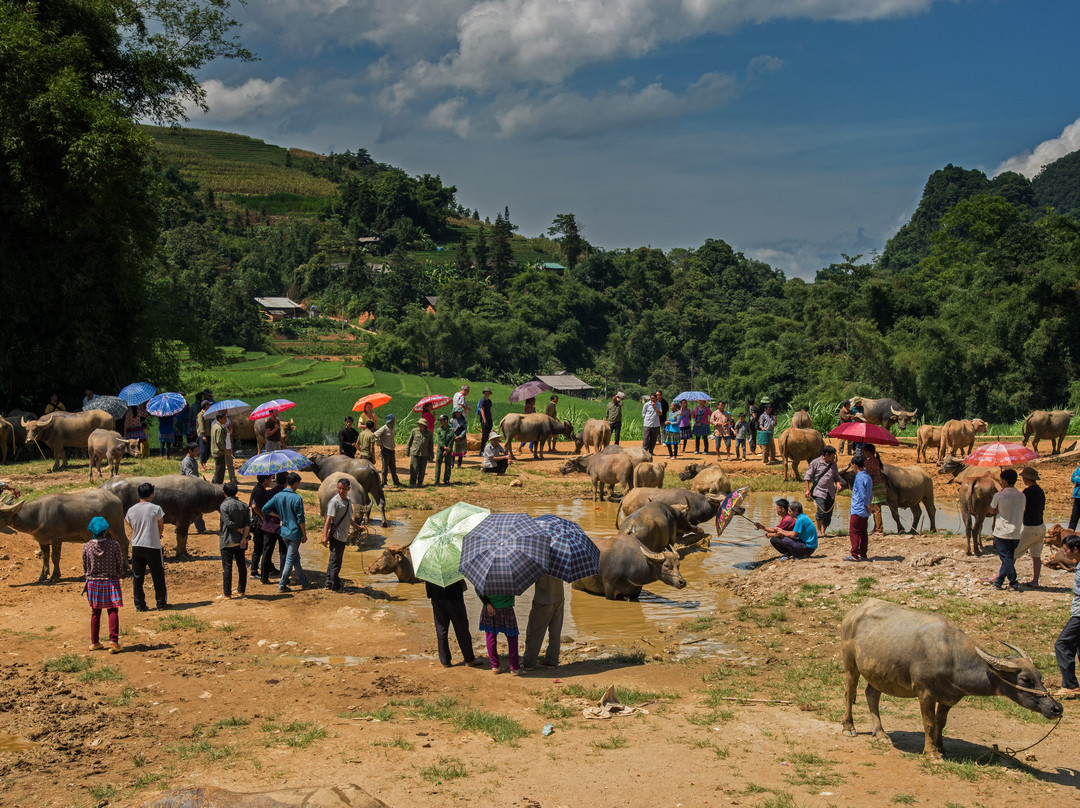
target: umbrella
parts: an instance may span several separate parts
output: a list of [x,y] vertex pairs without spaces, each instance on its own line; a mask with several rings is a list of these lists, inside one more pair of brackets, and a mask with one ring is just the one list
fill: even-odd
[[302,469],[311,465],[311,460],[293,450],[283,449],[255,455],[246,461],[238,473],[245,476],[265,475],[274,474],[281,471],[292,471]]
[[451,398],[444,395],[429,395],[419,400],[413,407],[413,412],[421,412],[425,404],[430,404],[431,408],[434,409],[445,406],[451,402]]
[[460,570],[462,538],[491,514],[490,510],[463,502],[459,502],[428,518],[409,546],[416,577],[440,586],[445,587],[462,579]]
[[728,495],[718,508],[716,517],[717,535],[719,536],[730,522],[735,514],[737,509],[745,499],[749,490],[749,486],[744,486],[733,491]]
[[97,396],[84,407],[84,411],[91,410],[100,410],[106,412],[114,417],[114,419],[124,418],[129,406],[125,400],[115,396]]
[[253,411],[249,417],[252,420],[257,420],[269,417],[272,414],[286,410],[296,406],[296,403],[283,399],[276,399],[264,403],[260,405]]
[[712,398],[708,393],[697,391],[688,391],[681,393],[674,398],[672,403],[680,403],[683,401],[691,402],[696,401],[708,401]]
[[184,397],[181,393],[166,392],[157,395],[150,399],[147,403],[146,409],[149,414],[160,417],[172,416],[183,410],[187,403]]
[[600,550],[589,538],[578,524],[560,517],[548,514],[536,517],[536,521],[542,523],[549,536],[552,558],[548,573],[566,582],[571,582],[599,574]]
[[511,393],[509,397],[509,402],[514,402],[523,401],[529,398],[533,398],[546,391],[551,389],[549,385],[539,380],[532,380],[516,387]]
[[962,462],[966,465],[973,466],[1004,466],[1015,465],[1028,462],[1039,457],[1038,453],[1020,444],[1005,442],[996,442],[982,446],[965,457]]
[[829,437],[850,441],[889,445],[898,445],[899,441],[886,429],[877,425],[859,421],[854,421],[841,424],[828,433]]
[[225,411],[226,412],[244,409],[249,409],[250,405],[238,399],[229,399],[216,402],[209,407],[205,412],[206,416],[215,415],[219,412]]
[[501,596],[522,594],[549,569],[551,559],[550,538],[543,525],[526,514],[518,513],[498,513],[489,516],[463,538],[460,570],[480,594]]
[[118,397],[127,402],[128,405],[135,406],[149,401],[157,392],[157,388],[151,384],[144,382],[137,382],[128,385],[119,392]]
[[352,410],[356,412],[362,412],[366,403],[370,403],[373,408],[377,408],[387,403],[393,399],[391,395],[384,393],[378,392],[363,396],[353,405]]

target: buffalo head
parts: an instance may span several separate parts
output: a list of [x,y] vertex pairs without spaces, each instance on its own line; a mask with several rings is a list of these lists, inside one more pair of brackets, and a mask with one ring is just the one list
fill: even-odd
[[710,467],[713,463],[688,463],[679,474],[679,479],[683,481],[690,480],[706,468]]
[[391,546],[384,550],[382,554],[374,561],[370,564],[367,570],[367,574],[378,574],[395,573],[401,564],[408,559],[411,563],[411,555],[407,549],[403,550],[399,547],[395,546]]
[[1009,698],[1029,710],[1040,713],[1047,718],[1057,718],[1063,714],[1062,705],[1051,697],[1044,685],[1040,673],[1029,656],[1021,649],[1003,641],[998,641],[1017,653],[1019,657],[1005,658],[996,657],[976,646],[977,653],[990,668],[998,680],[998,695]]
[[659,580],[677,589],[685,588],[686,582],[680,571],[680,561],[677,553],[671,545],[665,550],[658,553],[650,551],[641,545],[640,550],[653,567],[660,566],[657,575]]
[[913,423],[917,414],[918,410],[910,411],[906,411],[900,410],[894,407],[890,407],[892,417],[890,421],[894,419],[898,427],[902,429],[906,427],[909,423]]
[[575,472],[581,472],[586,471],[582,464],[580,457],[573,457],[566,460],[563,465],[559,468],[559,472],[564,475]]

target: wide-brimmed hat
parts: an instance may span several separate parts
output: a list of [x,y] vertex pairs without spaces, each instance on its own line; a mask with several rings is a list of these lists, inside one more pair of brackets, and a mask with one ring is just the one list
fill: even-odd
[[494,440],[502,440],[501,436],[496,431],[492,431],[488,437],[489,441]]
[[491,393],[492,391],[490,387],[484,387],[482,391],[482,393]]
[[1024,467],[1019,473],[1020,478],[1028,478],[1036,480],[1040,479],[1040,476],[1037,470],[1029,466],[1030,467]]

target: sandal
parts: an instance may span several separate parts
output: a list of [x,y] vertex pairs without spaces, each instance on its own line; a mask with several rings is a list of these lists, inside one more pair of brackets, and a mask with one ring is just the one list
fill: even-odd
[[1068,688],[1062,687],[1053,693],[1054,697],[1062,699],[1073,699],[1080,696],[1080,688]]

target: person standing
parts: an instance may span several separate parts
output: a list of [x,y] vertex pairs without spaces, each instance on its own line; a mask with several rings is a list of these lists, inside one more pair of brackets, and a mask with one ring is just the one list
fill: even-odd
[[1071,481],[1074,486],[1072,497],[1072,510],[1068,525],[1068,530],[1075,530],[1080,519],[1080,466],[1071,474]]
[[615,393],[607,405],[605,417],[612,429],[611,438],[613,445],[619,445],[621,436],[622,416],[622,398],[619,393]]
[[337,592],[343,591],[343,584],[339,576],[350,529],[352,513],[352,504],[349,498],[351,483],[349,479],[343,477],[338,480],[336,487],[337,494],[327,504],[327,510],[321,543],[329,549],[328,563],[325,579],[325,589]]
[[1017,473],[1012,469],[1003,469],[1000,474],[1002,487],[991,500],[990,515],[996,515],[993,532],[995,549],[1001,561],[1000,569],[995,578],[987,578],[983,580],[998,590],[1002,589],[1007,578],[1010,591],[1021,592],[1015,568],[1015,556],[1022,530],[1025,499],[1022,493],[1015,488]]
[[852,485],[852,496],[849,523],[850,555],[844,560],[857,562],[867,560],[868,544],[868,524],[873,486],[872,479],[865,469],[863,457],[855,456],[850,463],[857,473]]
[[432,411],[430,402],[423,405],[420,415],[422,419],[426,422],[429,433],[434,433],[435,423],[435,417]]
[[135,406],[129,406],[124,418],[125,435],[125,439],[130,440],[137,440],[140,448],[140,456],[147,456],[143,451],[143,447],[147,442],[147,436],[144,425],[144,421],[139,411],[139,408]]
[[1080,535],[1073,534],[1064,538],[1062,550],[1066,560],[1075,565],[1075,569],[1072,588],[1072,600],[1070,616],[1055,644],[1055,654],[1062,680],[1061,688],[1053,694],[1056,698],[1071,699],[1080,696],[1080,686],[1076,674],[1076,663],[1077,655],[1080,650]]
[[439,659],[443,667],[450,668],[452,664],[448,635],[450,626],[453,625],[457,641],[464,659],[464,664],[471,667],[482,667],[483,663],[475,656],[464,599],[464,593],[468,587],[463,579],[444,588],[430,582],[425,582],[426,594],[432,605]]
[[884,535],[882,512],[881,506],[887,503],[887,482],[883,470],[883,463],[874,444],[868,443],[862,443],[861,448],[864,459],[865,468],[873,482],[873,494],[870,505],[875,524],[874,535]]
[[152,579],[157,609],[164,610],[168,608],[162,544],[161,540],[164,529],[164,510],[152,502],[155,489],[151,483],[145,482],[138,486],[137,492],[140,500],[127,511],[125,521],[131,531],[131,564],[133,584],[133,598],[136,611],[143,612],[148,611],[144,591],[144,580],[148,568]]
[[246,591],[247,571],[245,552],[247,547],[251,521],[249,508],[237,499],[238,487],[234,482],[224,483],[223,490],[225,498],[219,509],[220,523],[220,532],[219,547],[221,557],[223,574],[222,582],[223,593],[219,598],[229,600],[232,596],[232,567],[235,562],[238,576],[237,585],[237,595],[243,597]]
[[[839,425],[852,422],[853,418],[850,400],[844,400],[841,404],[838,414]],[[838,450],[841,455],[845,452],[845,443],[847,447],[847,455],[853,455],[853,442],[840,439],[838,442],[839,446]]]
[[451,419],[451,426],[453,430],[454,437],[453,450],[453,458],[458,468],[461,468],[462,464],[467,448],[467,421],[464,410],[455,407]]
[[837,448],[827,444],[823,449],[821,456],[810,462],[804,475],[805,489],[805,497],[814,501],[816,505],[815,523],[819,535],[824,535],[831,523],[837,494],[843,486],[843,481],[839,473],[836,461]]
[[749,441],[749,454],[756,454],[757,448],[758,412],[755,406],[752,398],[747,398],[747,417]]
[[52,393],[49,402],[44,409],[44,414],[48,414],[57,411],[66,412],[66,407],[63,403],[59,401],[57,393]]
[[490,387],[485,387],[482,392],[483,397],[478,406],[481,425],[481,436],[480,453],[483,453],[492,430],[493,429],[491,391]]
[[[180,464],[180,473],[184,476],[199,480],[203,479],[200,473],[197,457],[198,447],[197,443],[188,443],[186,446],[186,452]],[[198,533],[206,533],[207,531],[203,515],[200,511],[193,519],[193,523]]]
[[301,544],[307,541],[304,507],[302,499],[296,490],[301,482],[301,476],[295,472],[290,472],[286,479],[286,488],[272,497],[263,507],[263,512],[276,514],[281,521],[280,534],[286,545],[286,555],[281,571],[278,587],[279,592],[291,591],[288,585],[291,573],[295,572],[303,589],[309,589],[309,581],[302,567],[299,550]]
[[82,400],[82,410],[86,411],[88,406],[93,400],[96,396],[92,388],[87,387],[84,391],[85,394]]
[[749,430],[749,426],[747,422],[745,413],[739,413],[738,419],[733,428],[735,440],[735,459],[747,459],[747,441]]
[[[807,558],[817,549],[818,541],[818,533],[813,523],[803,512],[802,503],[795,502],[788,505],[787,511],[788,515],[772,532],[770,543],[781,554],[780,561],[795,559]],[[793,519],[789,527],[784,527],[788,519]]]
[[680,410],[678,404],[673,404],[667,414],[667,417],[664,423],[663,438],[663,442],[667,449],[669,458],[677,458],[679,441],[681,436],[679,423],[680,417]]
[[175,416],[158,416],[158,422],[159,456],[168,459],[170,458],[170,451],[176,436]]
[[[550,396],[549,402],[546,406],[545,413],[549,418],[557,419],[558,395],[554,394]],[[556,436],[552,435],[549,441],[548,451],[552,452],[556,452]]]
[[421,417],[416,427],[411,432],[406,445],[406,453],[410,460],[410,488],[423,487],[428,461],[434,459],[434,452],[432,434],[427,428],[427,421]]
[[679,419],[678,423],[683,454],[686,455],[688,442],[693,435],[693,431],[692,414],[687,401],[685,400],[681,402],[679,410]]
[[280,451],[284,445],[281,423],[277,411],[271,411],[265,421],[265,441],[264,448],[266,452],[275,451]]
[[353,427],[354,420],[352,415],[348,415],[345,419],[344,427],[338,432],[339,450],[339,454],[344,455],[350,458],[355,458],[357,449],[356,444],[360,434]]
[[657,401],[661,408],[661,413],[667,413],[670,409],[669,405],[667,401],[663,396],[662,390],[656,390],[655,392]]
[[385,424],[374,433],[374,437],[379,445],[382,469],[381,474],[382,485],[386,486],[388,482],[388,477],[392,477],[395,486],[401,486],[396,465],[396,449],[395,418],[394,414],[388,414],[385,419]]
[[454,394],[452,401],[452,409],[460,409],[463,413],[468,411],[468,404],[467,397],[471,387],[467,384],[462,384],[460,390]]
[[[709,454],[710,421],[712,412],[704,401],[698,401],[690,414],[693,420],[692,433],[695,445],[694,454]],[[704,440],[704,450],[699,452],[701,441]],[[723,412],[722,402],[718,409]],[[728,444],[730,449],[730,438]]]
[[657,399],[655,391],[645,403],[642,410],[643,424],[643,439],[642,446],[651,456],[660,437],[660,429],[663,416],[663,412]]
[[[558,667],[561,644],[565,598],[563,581],[550,575],[545,574],[538,579],[534,585],[533,598],[527,624],[524,654],[522,664],[525,670],[532,670],[539,664],[545,667]],[[546,634],[548,639],[547,649],[543,659],[538,658]]]
[[454,456],[454,445],[455,441],[454,430],[450,425],[448,416],[444,413],[439,415],[439,425],[436,430],[434,437],[436,449],[436,468],[435,479],[436,485],[449,485]]
[[[523,406],[523,415],[536,414],[535,397],[530,397],[525,400]],[[526,445],[526,444],[523,440],[519,445],[519,452],[523,451]],[[534,442],[529,442],[529,450],[533,451],[535,447]]]
[[[261,474],[251,496],[249,503],[259,522],[259,532],[262,537],[262,551],[260,559],[252,559],[253,568],[252,577],[258,574],[262,584],[270,584],[269,577],[280,575],[280,569],[284,564],[287,548],[280,534],[281,521],[277,514],[266,512],[263,508],[267,502],[285,489],[286,472],[278,472],[275,476]],[[279,567],[274,567],[273,560],[275,547],[277,549]],[[256,572],[255,567],[257,562],[261,568],[261,572]]]
[[519,631],[514,606],[515,596],[489,596],[480,595],[483,605],[479,627],[486,634],[486,645],[490,666],[493,672],[498,673],[502,671],[497,646],[497,636],[501,631],[507,638],[510,673],[517,676],[519,672],[518,637]]
[[1038,589],[1041,573],[1041,560],[1046,532],[1046,526],[1044,522],[1044,513],[1046,501],[1045,493],[1038,483],[1039,475],[1037,470],[1029,466],[1022,469],[1019,475],[1025,486],[1022,491],[1025,501],[1020,540],[1016,550],[1016,558],[1020,557],[1026,553],[1030,554],[1033,566],[1032,578],[1023,585]]
[[230,482],[236,483],[236,479],[231,450],[225,410],[217,411],[211,430],[211,455],[214,460],[214,473],[212,479],[213,484],[223,484],[227,469]]
[[375,425],[374,421],[368,421],[364,424],[364,428],[358,435],[355,442],[356,456],[360,459],[369,460],[374,466],[375,460],[375,455],[374,451],[377,442],[375,438]]
[[775,446],[773,440],[773,433],[776,424],[776,420],[771,403],[766,403],[764,412],[758,416],[758,430],[755,442],[762,448],[762,461],[765,466],[775,461]]
[[208,462],[211,455],[210,438],[212,419],[207,418],[206,412],[210,405],[209,401],[203,399],[199,405],[199,411],[196,418],[196,428],[200,453],[201,470],[206,472]]
[[103,650],[100,640],[101,609],[107,610],[108,621],[109,649],[111,653],[118,653],[122,650],[119,644],[119,622],[118,611],[123,605],[122,592],[120,580],[123,568],[123,560],[120,546],[109,534],[109,524],[102,516],[95,516],[87,526],[93,538],[84,544],[82,556],[85,581],[85,590],[91,610],[89,651]]

